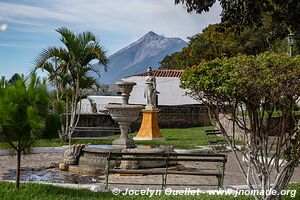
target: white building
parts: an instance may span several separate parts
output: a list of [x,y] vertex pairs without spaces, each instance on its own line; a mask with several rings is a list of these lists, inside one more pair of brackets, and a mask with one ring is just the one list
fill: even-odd
[[[106,110],[105,107],[108,103],[122,103],[122,97],[120,96],[98,96],[90,95],[92,96],[88,96],[87,99],[82,99],[81,102],[81,106],[80,113],[83,114],[94,114],[101,113]],[[94,102],[96,107],[97,112],[93,112],[92,105]],[[79,102],[77,106],[79,109]]]
[[[186,90],[180,88],[180,82],[179,78],[183,72],[183,70],[153,70],[153,75],[156,79],[156,87],[160,94],[158,94],[158,105],[166,105],[170,106],[175,105],[179,105],[200,104],[199,102],[186,95]],[[92,113],[91,103],[96,103],[98,113],[103,111],[105,106],[109,103],[122,103],[121,96],[88,96],[87,101],[86,99],[82,101],[81,110],[81,114],[88,114]],[[146,101],[144,97],[144,93],[146,72],[129,77],[122,79],[125,81],[131,82],[135,82],[137,85],[134,86],[129,98],[129,104],[140,104],[145,105]]]
[[[183,72],[183,70],[153,70],[153,75],[156,79],[157,91],[159,91],[158,98],[158,105],[177,105],[196,104],[200,104],[199,102],[186,95],[186,90],[180,88],[180,82],[179,78]],[[145,73],[139,74],[129,77],[122,79],[125,81],[134,82],[138,84],[134,87],[129,99],[129,104],[145,104],[144,92],[146,72]]]

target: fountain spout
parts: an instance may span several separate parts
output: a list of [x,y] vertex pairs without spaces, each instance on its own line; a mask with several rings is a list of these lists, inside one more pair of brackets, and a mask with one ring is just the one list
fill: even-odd
[[129,97],[131,92],[133,88],[136,84],[135,82],[125,82],[122,80],[118,82],[117,81],[116,86],[117,84],[120,90],[123,102],[123,105],[128,105]]

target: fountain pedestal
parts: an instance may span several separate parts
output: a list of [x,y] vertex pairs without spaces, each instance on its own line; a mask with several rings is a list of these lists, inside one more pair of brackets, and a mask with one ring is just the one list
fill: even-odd
[[158,108],[149,106],[151,107],[146,106],[146,107],[147,108],[142,110],[143,115],[142,122],[141,126],[136,136],[137,137],[132,138],[135,140],[165,140],[160,131],[158,124],[158,112],[160,111]]
[[121,132],[121,134],[120,138],[117,139],[112,142],[112,145],[117,147],[126,148],[132,148],[136,147],[134,140],[128,137],[128,131],[130,127],[130,123],[132,122],[119,122],[118,121]]
[[108,104],[106,107],[108,110],[113,120],[117,121],[119,125],[121,132],[120,138],[117,139],[112,142],[113,146],[117,148],[132,148],[136,147],[135,141],[128,137],[128,131],[130,127],[130,124],[138,118],[138,115],[143,106],[139,105],[132,105],[128,104],[128,100],[133,87],[133,86],[137,84],[133,82],[128,82],[120,81],[116,83],[119,87],[120,89],[123,102],[122,104]]

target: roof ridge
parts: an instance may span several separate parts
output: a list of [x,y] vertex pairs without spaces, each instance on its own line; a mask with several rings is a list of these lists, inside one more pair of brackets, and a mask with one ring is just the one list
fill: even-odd
[[[154,77],[180,77],[182,74],[184,70],[172,69],[160,69],[152,71]],[[136,74],[129,77],[136,76],[147,76],[147,72],[143,72],[143,73]]]

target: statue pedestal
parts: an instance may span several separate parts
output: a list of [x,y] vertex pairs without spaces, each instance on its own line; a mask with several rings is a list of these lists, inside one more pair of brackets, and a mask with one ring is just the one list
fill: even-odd
[[158,115],[157,115],[159,111],[160,110],[155,107],[147,107],[146,105],[146,109],[143,109],[142,112],[143,114],[142,123],[138,133],[137,133],[136,137],[132,138],[135,140],[165,140],[165,139],[160,132],[160,130],[158,124]]

